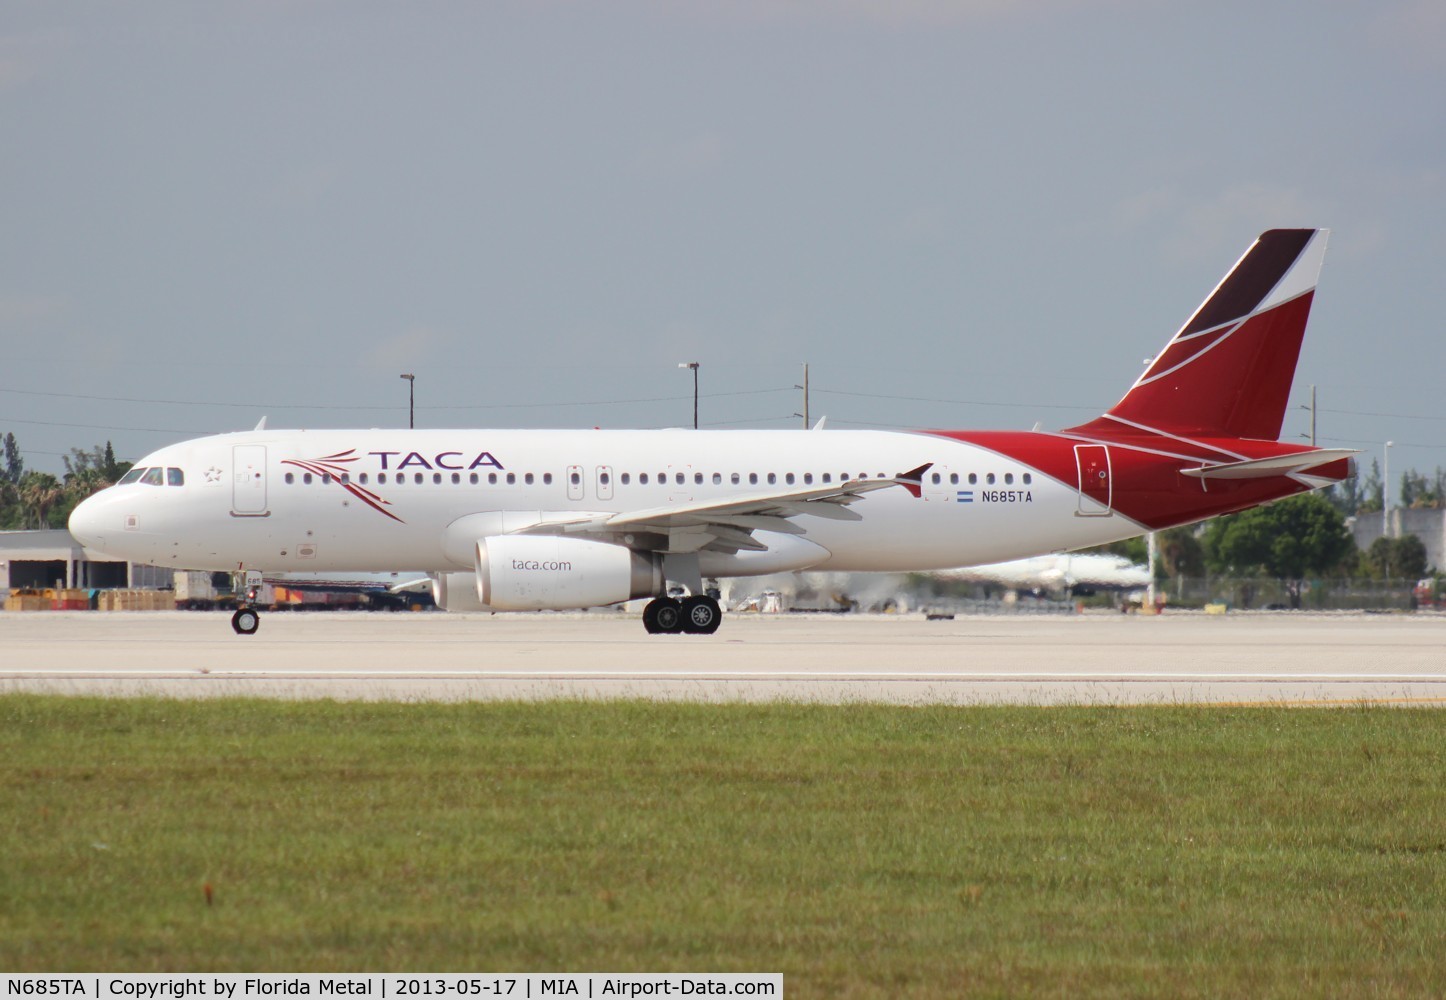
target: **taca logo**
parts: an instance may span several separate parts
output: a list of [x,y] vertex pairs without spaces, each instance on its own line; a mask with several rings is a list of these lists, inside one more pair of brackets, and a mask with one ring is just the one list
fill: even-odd
[[403,454],[398,451],[371,451],[366,454],[380,457],[380,467],[382,471],[399,470],[414,467],[430,470],[439,469],[450,471],[470,471],[485,467],[503,470],[504,466],[490,452],[484,451],[478,453],[468,462],[463,451],[448,451],[435,454],[430,460],[417,451],[410,452],[394,465],[389,464],[389,459]]

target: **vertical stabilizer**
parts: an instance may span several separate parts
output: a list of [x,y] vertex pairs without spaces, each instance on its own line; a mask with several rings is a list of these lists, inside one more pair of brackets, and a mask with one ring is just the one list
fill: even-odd
[[1074,430],[1100,432],[1123,425],[1181,435],[1275,440],[1279,436],[1298,357],[1330,231],[1322,229],[1271,230],[1262,234],[1119,402],[1102,418]]

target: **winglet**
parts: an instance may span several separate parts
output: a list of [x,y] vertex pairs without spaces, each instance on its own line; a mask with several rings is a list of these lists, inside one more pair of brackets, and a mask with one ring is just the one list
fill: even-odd
[[934,463],[928,462],[908,472],[902,474],[895,478],[894,482],[905,487],[914,498],[922,498],[922,484],[923,476]]

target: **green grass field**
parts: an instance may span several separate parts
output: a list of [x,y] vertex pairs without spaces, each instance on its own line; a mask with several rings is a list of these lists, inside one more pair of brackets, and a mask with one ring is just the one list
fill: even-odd
[[889,995],[1446,996],[1446,712],[1396,709],[1174,708],[948,708],[686,705],[629,702],[432,705],[73,699],[5,695],[0,707],[0,971],[473,971],[783,971],[788,997]]

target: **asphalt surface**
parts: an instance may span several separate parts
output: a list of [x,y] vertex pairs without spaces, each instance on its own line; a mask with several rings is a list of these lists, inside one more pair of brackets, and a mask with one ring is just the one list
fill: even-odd
[[75,694],[425,700],[573,698],[622,698],[826,702],[1081,704],[1172,703],[1446,704],[1446,615],[1235,613],[1223,616],[1177,613],[1153,617],[1107,613],[1059,616],[999,615],[929,621],[917,616],[729,615],[714,636],[648,636],[637,617],[614,613],[511,615],[420,613],[268,613],[253,637],[234,635],[227,614],[186,612],[0,612],[0,690]]

